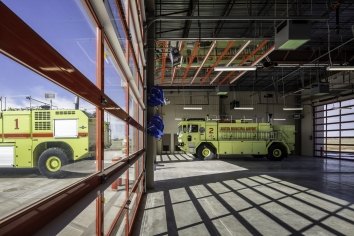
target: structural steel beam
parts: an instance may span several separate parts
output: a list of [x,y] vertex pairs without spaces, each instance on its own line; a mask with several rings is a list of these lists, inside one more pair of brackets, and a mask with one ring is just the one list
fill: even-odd
[[213,71],[213,68],[217,66],[225,55],[226,55],[232,46],[234,45],[235,41],[229,41],[227,45],[221,54],[215,62],[211,67],[211,69],[209,71],[200,82],[202,84],[207,80]]
[[198,69],[190,83],[192,84],[202,68],[206,61],[209,57],[209,56],[214,49],[216,45],[216,41],[214,41],[211,46],[209,50],[205,56],[204,59],[200,65]]
[[196,41],[194,45],[194,47],[191,55],[190,56],[188,64],[186,68],[185,69],[184,76],[183,74],[182,83],[185,80],[188,75],[188,73],[190,69],[191,65],[193,62],[193,61],[197,54],[200,46],[200,42],[198,41]]
[[[268,40],[263,40],[254,51],[253,51],[240,62],[239,66],[241,66],[250,59],[260,50],[267,44]],[[229,73],[224,79],[220,81],[220,84],[222,84],[226,81],[237,72],[233,71]]]
[[[246,47],[250,44],[251,40],[248,40],[237,52],[226,65],[226,67],[230,65],[231,65],[231,64],[243,51]],[[211,80],[210,84],[214,83],[214,82],[223,72],[221,71]]]
[[[173,69],[171,81],[171,85],[173,84],[175,76],[177,70],[176,66],[174,67],[173,68]],[[180,41],[178,46],[179,52],[181,52],[183,48],[184,43],[182,42],[184,41]]]
[[[272,46],[271,48],[267,50],[264,54],[258,57],[251,65],[251,66],[255,66],[257,64],[272,52],[275,48],[275,46]],[[229,84],[232,84],[234,82],[247,72],[248,71],[244,71],[238,74],[235,78],[231,80]]]

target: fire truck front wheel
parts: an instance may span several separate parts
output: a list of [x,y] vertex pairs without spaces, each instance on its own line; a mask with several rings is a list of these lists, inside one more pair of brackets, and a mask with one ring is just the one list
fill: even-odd
[[64,165],[68,164],[69,161],[65,151],[60,148],[50,148],[46,150],[40,155],[38,162],[38,168],[41,174],[49,178],[62,178],[65,176],[65,172],[61,169]]
[[203,144],[199,146],[197,150],[197,157],[200,159],[204,160],[204,159],[208,160],[216,158],[215,157],[215,152],[213,148],[208,144]]

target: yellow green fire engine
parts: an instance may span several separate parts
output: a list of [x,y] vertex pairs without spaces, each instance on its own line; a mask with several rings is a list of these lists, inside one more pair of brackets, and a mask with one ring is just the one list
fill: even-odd
[[[62,169],[62,166],[81,159],[92,156],[95,150],[95,118],[90,118],[84,111],[78,110],[39,110],[23,110],[1,111],[0,114],[0,167],[5,167],[26,168],[37,167],[42,175],[52,178],[57,178],[64,177],[65,173]],[[109,129],[109,125],[105,125],[105,147],[110,146]]]
[[178,125],[178,145],[181,150],[185,152],[193,155],[201,159],[212,159],[219,155],[252,155],[256,157],[266,157],[271,160],[281,160],[294,151],[295,137],[295,129],[294,125],[276,125],[269,123],[247,123],[242,120],[224,121],[206,121],[202,119],[189,119],[191,120],[181,121]]

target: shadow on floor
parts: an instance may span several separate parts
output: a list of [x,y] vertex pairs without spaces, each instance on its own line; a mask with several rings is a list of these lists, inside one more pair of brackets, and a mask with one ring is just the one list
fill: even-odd
[[[135,227],[134,235],[291,235],[351,235],[354,230],[354,164],[333,161],[329,163],[322,159],[296,157],[292,157],[280,162],[272,162],[246,158],[234,159],[226,159],[222,161],[245,169],[245,170],[199,176],[161,180],[155,183],[155,189],[146,195],[139,213]],[[199,162],[189,162],[189,168],[199,169]],[[171,159],[175,168],[179,164]],[[209,161],[211,167],[218,162]],[[341,169],[345,169],[345,174],[337,171]],[[165,167],[169,167],[169,163],[165,162]]]

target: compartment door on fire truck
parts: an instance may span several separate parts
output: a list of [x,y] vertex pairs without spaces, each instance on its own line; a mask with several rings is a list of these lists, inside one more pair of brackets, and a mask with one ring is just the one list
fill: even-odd
[[31,126],[31,111],[10,111],[5,113],[4,114],[3,119],[4,125],[3,129],[4,133],[4,142],[9,142],[15,144],[15,153],[13,166],[24,167],[33,167],[32,158],[32,149]]

